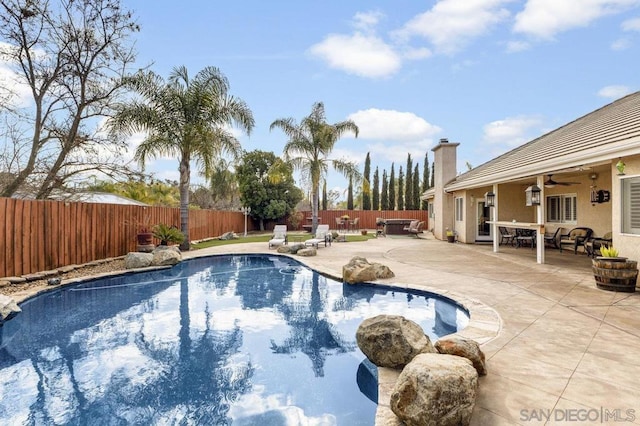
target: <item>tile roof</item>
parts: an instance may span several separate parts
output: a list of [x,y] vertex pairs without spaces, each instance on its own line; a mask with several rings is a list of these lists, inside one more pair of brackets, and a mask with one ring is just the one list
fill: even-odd
[[477,187],[549,173],[566,168],[597,162],[608,161],[619,157],[640,154],[640,91],[626,96],[535,139],[458,176],[444,187],[448,191]]

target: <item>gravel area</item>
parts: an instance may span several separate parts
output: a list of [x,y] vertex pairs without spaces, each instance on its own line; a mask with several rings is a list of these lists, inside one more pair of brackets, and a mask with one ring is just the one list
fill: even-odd
[[0,278],[0,294],[10,295],[17,293],[24,294],[32,291],[36,292],[48,286],[48,279],[58,277],[63,281],[77,278],[90,277],[97,275],[125,270],[124,262],[124,258],[114,258],[96,262],[92,262],[88,264],[75,266],[74,269],[67,271],[68,268],[59,268],[56,273],[52,273],[45,278],[29,280],[21,283],[9,283]]

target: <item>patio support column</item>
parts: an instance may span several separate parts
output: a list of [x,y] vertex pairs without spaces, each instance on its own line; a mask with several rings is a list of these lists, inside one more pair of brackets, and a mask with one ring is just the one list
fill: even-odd
[[495,195],[495,199],[494,206],[491,210],[492,216],[491,220],[495,223],[492,223],[493,247],[493,251],[498,254],[499,251],[499,241],[500,243],[499,237],[498,226],[495,222],[499,220],[498,217],[499,217],[498,213],[499,205],[499,197],[498,184],[494,184],[492,191]]
[[537,263],[541,264],[545,264],[545,254],[544,235],[545,231],[544,227],[545,213],[545,206],[546,202],[544,192],[544,175],[537,177],[537,186],[541,189],[540,196],[540,203],[537,207],[536,213],[537,223],[539,226],[537,232],[537,239],[536,243],[537,249]]

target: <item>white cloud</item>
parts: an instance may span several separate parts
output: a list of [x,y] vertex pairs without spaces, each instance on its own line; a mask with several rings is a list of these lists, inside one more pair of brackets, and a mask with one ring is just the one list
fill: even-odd
[[385,15],[378,11],[371,11],[369,12],[359,12],[354,15],[353,24],[352,24],[357,30],[367,32],[373,31],[375,27],[378,23]]
[[4,42],[0,42],[0,99],[4,102],[6,102],[6,106],[17,108],[24,108],[30,106],[33,100],[31,91],[29,87],[11,67],[11,65],[17,65],[11,60],[11,55],[15,48],[11,45]]
[[330,34],[321,42],[310,47],[309,53],[326,61],[331,68],[342,70],[350,74],[371,78],[387,77],[397,72],[401,66],[401,58],[393,49],[381,39],[374,35],[367,35],[357,32],[352,35]]
[[640,32],[640,18],[633,18],[635,19],[630,19],[623,22],[621,26],[621,28],[625,31],[636,31]]
[[552,39],[558,33],[574,28],[587,26],[594,21],[604,16],[619,13],[629,8],[640,4],[640,0],[584,0],[580,1],[570,0],[528,0],[523,11],[517,14],[515,18],[514,32],[521,33],[543,39]]
[[611,49],[615,51],[620,51],[625,50],[631,47],[632,44],[630,39],[625,38],[621,38],[616,40],[611,44]]
[[473,40],[488,33],[494,26],[508,18],[510,14],[502,5],[511,1],[509,0],[469,0],[465,1],[453,0],[441,0],[430,10],[418,15],[412,19],[400,30],[393,34],[401,40],[406,40],[413,36],[421,36],[429,40],[434,46],[436,51],[449,54],[456,52]]
[[500,144],[512,147],[517,146],[530,140],[531,138],[529,135],[531,129],[536,129],[543,123],[539,116],[526,116],[509,117],[502,120],[493,121],[484,126],[484,133],[483,140],[490,144]]
[[365,110],[361,110],[348,116],[348,118],[354,121],[358,126],[360,130],[359,137],[365,139],[375,139],[417,141],[430,137],[441,131],[439,127],[431,124],[422,118],[410,112],[403,112],[392,110],[384,110],[373,108]]
[[525,41],[511,41],[507,43],[507,52],[510,53],[514,53],[524,51],[529,49],[531,44]]
[[617,99],[631,93],[633,91],[629,87],[621,85],[611,85],[604,87],[598,91],[598,96],[611,99]]

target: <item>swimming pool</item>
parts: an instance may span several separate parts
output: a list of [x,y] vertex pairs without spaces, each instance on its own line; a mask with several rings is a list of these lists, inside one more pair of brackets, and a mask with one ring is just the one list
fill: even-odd
[[451,301],[428,293],[410,292],[370,285],[344,285],[312,271],[291,258],[272,255],[234,255],[192,259],[169,269],[96,280],[48,292],[20,304],[23,312],[0,328],[0,424],[50,424],[105,425],[136,424],[333,425],[371,425],[375,416],[377,393],[375,370],[356,346],[355,333],[362,319],[383,313],[402,315],[419,323],[432,339],[462,329],[468,322],[468,313]]

